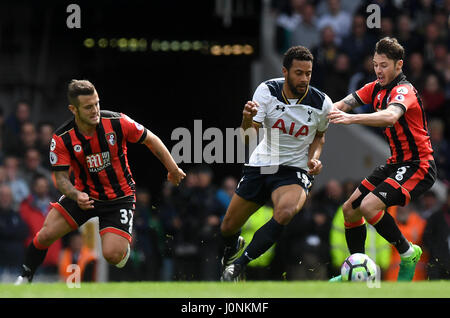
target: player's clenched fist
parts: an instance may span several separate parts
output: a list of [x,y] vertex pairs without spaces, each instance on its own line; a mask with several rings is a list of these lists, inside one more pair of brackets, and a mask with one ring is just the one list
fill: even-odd
[[167,178],[173,185],[178,186],[183,179],[184,179],[186,175],[182,169],[178,168],[174,170],[169,172],[168,173]]
[[248,119],[252,119],[257,113],[259,105],[257,102],[251,101],[249,101],[245,104],[243,112],[243,116]]
[[94,201],[90,198],[88,194],[84,192],[80,192],[78,193],[77,194],[77,203],[79,207],[83,210],[93,209],[94,207]]
[[321,172],[322,168],[322,164],[320,160],[316,159],[310,159],[307,164],[307,165],[309,169],[308,174],[313,175],[317,175]]

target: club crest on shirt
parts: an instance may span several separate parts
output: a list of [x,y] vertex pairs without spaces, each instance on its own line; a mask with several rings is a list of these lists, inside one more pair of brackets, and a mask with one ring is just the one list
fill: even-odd
[[105,136],[108,142],[111,146],[114,146],[116,143],[116,136],[115,132],[113,132],[105,134]]

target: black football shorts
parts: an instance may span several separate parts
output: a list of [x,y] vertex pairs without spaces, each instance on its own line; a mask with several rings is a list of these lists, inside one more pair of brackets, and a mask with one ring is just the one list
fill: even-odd
[[51,204],[65,219],[74,230],[86,222],[93,217],[99,217],[99,228],[100,236],[108,232],[116,234],[126,238],[131,244],[132,235],[133,217],[135,209],[135,200],[134,196],[130,196],[118,199],[117,200],[105,201],[94,200],[94,209],[86,210],[82,210],[75,201],[63,195],[57,202]]
[[[237,194],[246,200],[255,202],[263,205],[270,201],[272,192],[279,187],[284,185],[297,184],[303,188],[307,194],[312,186],[314,178],[313,176],[307,174],[305,170],[298,168],[287,166],[265,167],[244,166],[243,171],[243,175],[235,191]],[[269,172],[273,169],[273,173]]]
[[414,200],[432,187],[436,179],[436,169],[435,162],[431,160],[429,161],[412,161],[400,163],[382,165],[376,168],[370,176],[363,180],[358,188],[362,194],[353,204],[353,208],[359,206],[363,198],[370,192],[377,196],[382,201],[386,204],[387,207],[396,205],[405,206],[412,200]]

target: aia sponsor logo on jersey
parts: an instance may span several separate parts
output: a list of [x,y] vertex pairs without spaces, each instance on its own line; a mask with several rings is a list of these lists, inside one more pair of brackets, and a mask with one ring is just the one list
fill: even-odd
[[289,130],[287,132],[286,126],[284,120],[280,118],[275,123],[272,127],[272,128],[276,128],[280,129],[283,133],[287,134],[292,135],[295,137],[302,136],[307,136],[309,132],[309,128],[306,124],[297,129],[296,124],[295,122],[291,122],[289,126]]
[[89,172],[93,172],[96,173],[102,170],[111,165],[110,157],[110,153],[108,152],[104,152],[100,153],[97,153],[86,156],[86,161]]

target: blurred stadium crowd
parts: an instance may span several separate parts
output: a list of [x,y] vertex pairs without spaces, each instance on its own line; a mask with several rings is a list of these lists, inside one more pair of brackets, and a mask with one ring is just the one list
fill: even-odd
[[[450,75],[449,28],[450,0],[376,1],[331,0],[323,1],[291,0],[272,0],[272,9],[277,18],[277,37],[275,50],[280,54],[293,44],[309,47],[315,57],[312,84],[327,93],[333,101],[337,101],[366,83],[375,79],[371,63],[372,52],[377,39],[386,36],[395,36],[406,49],[404,72],[419,92],[427,114],[439,179],[449,187],[450,177]],[[137,201],[134,219],[134,237],[131,257],[124,269],[109,268],[109,281],[134,280],[218,280],[220,276],[220,260],[222,248],[219,231],[220,223],[238,181],[234,175],[215,181],[213,170],[209,166],[199,165],[187,171],[187,176],[181,187],[175,188],[168,183],[161,184],[161,193],[153,194],[144,188],[137,188]],[[26,99],[16,102],[11,113],[0,113],[0,282],[9,282],[17,274],[24,255],[24,249],[42,225],[51,203],[60,195],[55,188],[49,168],[48,151],[52,133],[57,123],[45,122],[34,122],[30,115],[31,105]],[[280,242],[260,258],[249,264],[247,279],[297,280],[316,279],[325,280],[335,275],[347,255],[341,206],[360,181],[350,179],[342,183],[330,179],[323,188],[314,188],[305,207],[286,228]],[[409,240],[424,247],[425,252],[414,279],[450,279],[450,189],[445,202],[440,202],[434,192],[430,191],[407,207],[394,207],[390,211]],[[85,236],[74,232],[53,244],[38,275],[46,275],[56,280],[65,278],[64,266],[73,262],[83,267],[83,280],[95,280],[96,255],[89,248]],[[383,278],[395,280],[399,261],[397,253],[369,226],[366,251],[383,270]],[[271,217],[272,209],[269,202],[249,220],[243,229],[243,235],[250,239],[255,230]],[[369,29],[366,24],[367,13],[365,9],[369,3],[377,3],[381,9],[381,28]]]
[[[273,7],[277,14],[277,38],[276,45],[279,53],[284,53],[287,48],[293,45],[304,45],[311,50],[315,58],[311,83],[328,94],[333,101],[342,99],[348,94],[358,89],[375,78],[372,65],[372,57],[375,44],[380,38],[387,36],[396,37],[406,50],[403,70],[409,80],[419,92],[431,124],[435,129],[435,133],[448,139],[450,135],[449,125],[450,121],[450,108],[444,107],[450,103],[450,46],[449,23],[450,1],[417,0],[409,1],[370,1],[333,0],[319,1],[295,0],[273,0]],[[381,11],[380,28],[368,28],[366,21],[371,12],[367,13],[366,9],[369,4],[377,4]],[[441,177],[448,178],[449,169],[447,165],[441,172]],[[440,147],[435,144],[435,150],[439,155]]]

